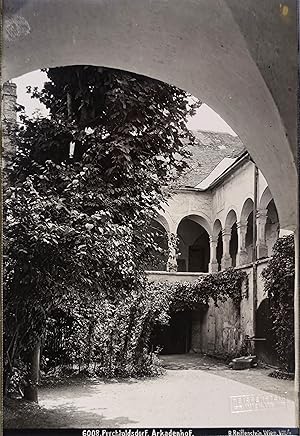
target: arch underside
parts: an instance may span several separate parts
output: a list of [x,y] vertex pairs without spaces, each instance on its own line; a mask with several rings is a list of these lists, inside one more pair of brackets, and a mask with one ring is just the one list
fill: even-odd
[[270,191],[269,187],[266,187],[260,198],[259,207],[261,209],[266,209],[268,205],[271,201],[273,198],[273,197]]
[[237,222],[237,215],[236,213],[232,208],[227,215],[226,218],[225,223],[225,227],[227,228],[231,228],[233,224]]
[[209,234],[209,226],[206,230],[207,224],[203,217],[192,215],[184,218],[180,221],[177,230],[177,236],[179,240],[179,254],[177,260],[178,271],[201,272],[208,272],[210,256]]
[[253,212],[254,204],[253,200],[249,198],[244,202],[244,203],[242,208],[240,221],[244,223],[247,222],[248,219],[250,214]]

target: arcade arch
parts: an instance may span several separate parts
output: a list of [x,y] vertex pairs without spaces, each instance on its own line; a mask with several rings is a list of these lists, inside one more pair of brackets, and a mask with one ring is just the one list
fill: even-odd
[[267,218],[265,231],[266,233],[266,241],[268,253],[269,257],[272,253],[272,249],[279,236],[280,229],[280,225],[276,206],[274,201],[273,199],[268,203],[267,208]]
[[260,198],[259,205],[259,209],[266,209],[268,205],[273,198],[273,197],[270,190],[268,186],[267,186],[263,192]]
[[227,215],[225,222],[225,230],[226,228],[230,238],[229,243],[230,266],[236,267],[236,261],[238,249],[238,244],[237,223],[237,215],[236,213],[232,208]]
[[160,224],[164,229],[168,234],[170,232],[170,228],[169,224],[167,220],[164,216],[160,215],[158,215],[152,220]]
[[273,246],[276,241],[279,237],[280,227],[277,209],[274,201],[269,190],[267,188],[262,196],[260,203],[260,207],[257,212],[257,254],[258,258],[262,258],[267,257],[271,255]]
[[178,271],[199,272],[208,272],[208,268],[210,256],[209,234],[207,230],[209,228],[208,224],[202,216],[191,215],[182,219],[177,228],[177,233],[179,240],[179,254],[177,259]]
[[216,219],[213,226],[213,230],[211,240],[210,239],[211,245],[211,255],[210,270],[211,272],[220,271],[222,267],[223,249],[223,244],[222,225],[220,220]]
[[253,223],[254,203],[251,198],[247,198],[244,203],[241,211],[239,227],[240,229],[240,247],[239,249],[240,253],[239,264],[243,264],[252,261],[253,245]]

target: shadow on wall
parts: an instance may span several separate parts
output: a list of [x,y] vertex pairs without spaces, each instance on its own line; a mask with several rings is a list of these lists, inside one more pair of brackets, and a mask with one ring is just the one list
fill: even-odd
[[279,366],[279,359],[275,349],[275,338],[274,334],[272,330],[272,322],[270,318],[270,312],[269,299],[265,298],[260,304],[256,312],[256,338],[266,339],[261,341],[257,341],[255,347],[255,351],[259,359],[266,363],[270,365]]

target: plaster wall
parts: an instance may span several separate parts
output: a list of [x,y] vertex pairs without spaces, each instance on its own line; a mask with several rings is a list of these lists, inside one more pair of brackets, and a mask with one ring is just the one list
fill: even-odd
[[219,219],[224,229],[227,215],[233,209],[236,213],[237,217],[237,221],[240,221],[241,214],[243,206],[248,197],[249,198],[253,199],[253,185],[254,165],[250,162],[246,162],[232,174],[223,181],[224,182],[212,190],[213,202],[214,219]]
[[[226,218],[232,208],[237,213],[237,221],[240,221],[241,217],[242,209],[247,198],[254,200],[254,172],[255,166],[253,162],[248,161],[226,178],[223,183],[219,185],[212,190],[212,199],[214,218],[220,220],[224,229]],[[265,190],[268,186],[267,182],[261,171],[259,171],[258,178],[258,209],[259,207],[260,199]]]
[[185,190],[180,190],[173,193],[167,204],[164,208],[162,215],[168,222],[169,226],[171,232],[176,233],[179,225],[182,219],[191,215],[197,215],[204,218],[203,225],[210,235],[211,231],[212,215],[212,198],[209,192],[201,192]]
[[231,301],[227,301],[218,307],[215,307],[213,301],[211,301],[207,312],[202,322],[200,336],[200,347],[202,352],[207,354],[218,355],[234,354],[240,347],[242,342],[242,333],[240,327],[240,320],[239,311]]
[[[214,355],[235,355],[239,353],[243,344],[246,335],[253,336],[253,321],[252,298],[253,287],[252,284],[252,268],[244,268],[248,275],[249,284],[248,297],[243,299],[239,308],[235,307],[232,301],[229,300],[216,307],[212,301],[209,306],[207,313],[202,322],[200,334],[201,352]],[[245,283],[243,291],[245,293]]]
[[177,282],[188,282],[196,280],[202,275],[204,275],[207,273],[204,273],[180,272],[148,271],[147,276],[150,282],[168,282],[172,283]]
[[266,292],[264,290],[264,282],[262,276],[262,272],[267,265],[268,261],[268,259],[263,259],[257,263],[257,306],[258,308],[260,304],[267,296]]

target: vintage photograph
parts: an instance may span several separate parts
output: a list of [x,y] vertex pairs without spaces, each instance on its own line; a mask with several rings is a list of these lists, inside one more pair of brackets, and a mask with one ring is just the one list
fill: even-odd
[[273,434],[298,434],[299,374],[298,207],[297,140],[298,57],[297,0],[253,0],[3,0],[1,71],[2,175],[3,195],[2,210],[3,414],[4,434],[36,434],[63,429],[87,436],[192,436],[203,434],[246,436],[245,429],[273,429]]

